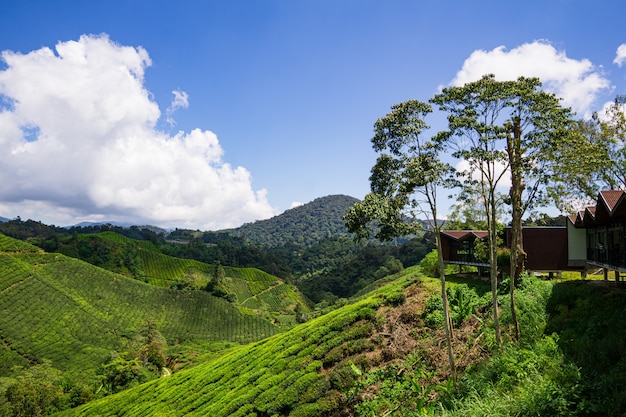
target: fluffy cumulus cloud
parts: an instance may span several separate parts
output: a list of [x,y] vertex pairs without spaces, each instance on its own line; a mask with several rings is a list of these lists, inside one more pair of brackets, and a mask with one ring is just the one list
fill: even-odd
[[[171,135],[155,128],[162,113],[144,85],[144,71],[152,64],[145,49],[118,45],[105,36],[84,36],[78,40],[58,43],[54,50],[46,47],[26,54],[5,51],[1,54],[6,67],[0,71],[0,194],[0,215],[17,215],[65,224],[78,220],[111,220],[206,229],[217,229],[272,216],[274,211],[267,200],[265,190],[254,191],[251,185],[251,174],[244,168],[231,166],[223,160],[223,151],[215,134],[201,129]],[[189,105],[187,93],[175,89],[173,101],[166,111],[167,123],[173,123],[172,113]]]
[[613,62],[614,63],[621,67],[626,60],[626,42],[625,44],[621,44],[617,49],[616,54],[616,56]]
[[[478,50],[472,53],[465,61],[461,69],[451,83],[453,85],[462,85],[468,82],[478,80],[485,74],[493,73],[500,80],[513,80],[520,76],[535,77],[540,78],[545,88],[563,99],[564,105],[570,107],[580,115],[589,115],[599,94],[610,87],[610,82],[603,74],[601,69],[595,66],[587,59],[578,60],[567,57],[566,52],[558,50],[548,42],[542,41],[529,42],[508,51],[503,45],[490,51]],[[616,62],[621,63],[624,58],[625,51],[623,49],[620,62],[616,57]]]

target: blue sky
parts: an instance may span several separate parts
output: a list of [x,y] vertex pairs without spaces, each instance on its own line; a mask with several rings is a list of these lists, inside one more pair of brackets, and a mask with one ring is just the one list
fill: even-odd
[[[626,91],[626,55],[624,21],[626,6],[622,1],[445,1],[292,0],[204,1],[25,1],[0,3],[0,150],[4,156],[0,162],[0,216],[30,218],[63,226],[86,220],[111,220],[205,229],[231,227],[280,213],[291,206],[331,194],[347,194],[361,199],[369,190],[368,176],[376,156],[370,146],[373,123],[396,103],[410,99],[428,100],[443,86],[463,83],[490,71],[501,77],[538,76],[583,117]],[[441,120],[430,120],[435,129]]]

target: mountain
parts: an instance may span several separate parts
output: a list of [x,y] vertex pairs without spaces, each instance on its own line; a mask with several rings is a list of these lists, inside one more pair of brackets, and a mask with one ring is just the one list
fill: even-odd
[[331,195],[324,197],[318,198],[306,204],[290,209],[279,215],[269,219],[246,224],[238,228],[224,231],[244,238],[255,244],[266,247],[279,247],[291,244],[297,244],[305,246],[310,246],[326,238],[349,234],[345,226],[342,218],[349,208],[359,200],[353,197],[342,195]]
[[113,221],[106,221],[96,222],[88,221],[84,221],[71,226],[68,226],[68,228],[75,227],[89,227],[100,226],[109,225],[123,227],[129,227],[134,225],[130,223],[117,222]]
[[8,222],[9,220],[8,218],[0,217],[0,222]]

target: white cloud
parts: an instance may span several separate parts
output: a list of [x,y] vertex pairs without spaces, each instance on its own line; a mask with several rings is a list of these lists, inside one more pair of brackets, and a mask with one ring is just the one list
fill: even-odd
[[616,52],[616,56],[613,62],[614,63],[621,67],[622,65],[626,60],[626,43],[625,43],[623,44],[622,44],[618,47]]
[[462,68],[450,84],[457,86],[480,79],[484,74],[494,73],[497,80],[514,80],[520,76],[537,77],[542,81],[544,87],[563,99],[564,105],[570,107],[580,115],[589,115],[594,102],[601,92],[610,87],[610,82],[603,74],[600,68],[596,67],[587,59],[576,60],[568,57],[564,51],[559,51],[546,41],[533,41],[507,51],[504,46],[500,46],[490,51],[480,50],[474,51],[465,61]]
[[291,209],[299,207],[304,205],[304,203],[297,201],[295,201],[291,203],[290,208]]
[[184,108],[189,108],[188,94],[186,92],[179,90],[175,90],[171,92],[174,96],[174,99],[166,111],[167,116],[166,121],[170,126],[174,126],[176,124],[173,118],[173,113],[179,109]]
[[[238,226],[243,223],[272,216],[275,212],[268,202],[265,190],[252,190],[250,173],[243,167],[232,167],[222,159],[224,153],[215,134],[209,131],[197,129],[172,136],[155,129],[161,112],[144,85],[144,70],[152,64],[145,49],[118,45],[105,36],[83,36],[77,41],[59,42],[54,49],[44,48],[26,54],[4,51],[1,55],[7,66],[0,73],[0,177],[0,215],[18,215],[65,225],[77,220],[114,220],[208,229]],[[166,111],[168,118],[175,110],[189,106],[187,93],[175,89],[173,102]]]

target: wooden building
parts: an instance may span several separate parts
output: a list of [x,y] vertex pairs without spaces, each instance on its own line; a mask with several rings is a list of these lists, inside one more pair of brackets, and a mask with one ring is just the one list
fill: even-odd
[[[576,215],[568,217],[564,227],[523,227],[524,249],[526,253],[525,268],[531,271],[554,272],[569,270],[585,272],[588,268],[598,267],[604,269],[606,275],[608,270],[613,270],[618,281],[621,273],[626,272],[626,190],[608,190],[599,193],[596,205],[587,207]],[[471,265],[483,268],[490,266],[483,260],[476,259],[474,248],[475,240],[487,238],[487,231],[441,231],[444,262],[451,264]],[[506,229],[503,237],[506,246],[509,246],[511,239],[511,229]]]
[[455,230],[445,231],[441,230],[441,239],[444,262],[450,264],[466,265],[489,268],[488,261],[478,259],[475,253],[475,244],[476,240],[482,240],[487,238],[489,232],[483,231],[459,231]]
[[626,191],[618,190],[600,191],[596,205],[587,207],[575,216],[570,216],[569,221],[577,229],[586,231],[586,264],[615,271],[617,276],[622,272],[626,272]]

